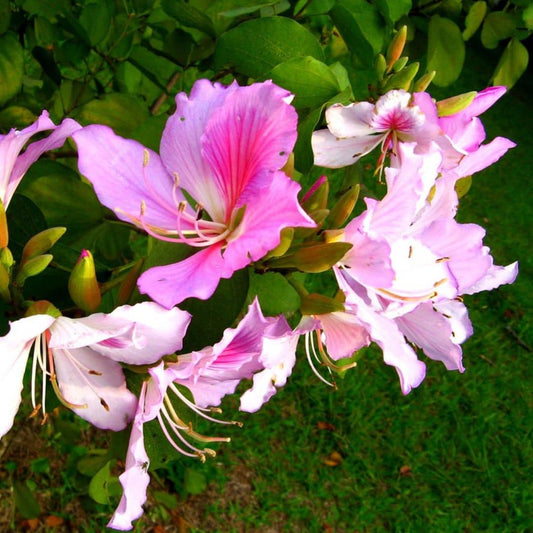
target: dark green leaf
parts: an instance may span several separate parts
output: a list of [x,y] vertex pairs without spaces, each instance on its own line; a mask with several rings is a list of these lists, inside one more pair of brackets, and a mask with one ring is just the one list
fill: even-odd
[[324,62],[324,54],[318,41],[309,31],[293,20],[283,17],[274,16],[247,21],[232,29],[220,37],[215,53],[215,63],[217,70],[226,67],[234,67],[241,73],[254,78],[259,78],[266,75],[270,70],[281,63],[297,57],[310,56]]
[[170,510],[176,509],[178,505],[178,502],[176,494],[166,492],[162,491],[154,491],[153,496],[156,502]]
[[374,0],[374,2],[377,6],[380,11],[391,23],[395,23],[402,17],[408,14],[412,7],[412,0]]
[[298,123],[298,137],[294,148],[295,160],[295,168],[300,172],[306,174],[312,166],[314,161],[314,157],[311,145],[311,136],[321,116],[321,108],[318,108],[311,111],[300,119]]
[[185,26],[197,29],[202,31],[213,37],[217,36],[216,35],[212,20],[201,11],[179,0],[162,0],[162,6],[166,13]]
[[270,73],[268,77],[271,77],[274,82],[288,90],[296,96],[292,103],[297,108],[316,107],[322,105],[340,91],[336,78],[327,65],[308,55],[307,57],[295,58],[276,66]]
[[32,490],[25,484],[20,481],[16,480],[13,483],[13,490],[15,506],[21,515],[26,519],[37,518],[41,512],[40,506],[35,497]]
[[148,118],[148,110],[145,104],[139,99],[132,95],[117,93],[111,93],[104,96],[102,99],[90,101],[82,107],[76,116],[77,119],[84,124],[98,123],[110,126],[118,135],[127,136],[138,126]]
[[3,109],[0,113],[0,129],[8,131],[11,128],[21,129],[33,123],[38,118],[35,114],[27,108],[20,106],[14,105]]
[[22,86],[24,61],[23,56],[23,50],[15,35],[8,33],[0,37],[0,105],[2,105],[18,93]]
[[294,9],[294,15],[307,16],[327,14],[334,5],[336,0],[299,0],[296,5]]
[[95,45],[99,43],[106,37],[110,30],[112,17],[112,4],[106,0],[93,0],[84,4],[79,20],[86,32],[91,45]]
[[61,82],[62,78],[61,74],[57,65],[55,61],[53,53],[49,50],[40,46],[39,46],[32,49],[32,54],[41,66],[45,74],[47,74],[54,83],[59,86]]
[[11,17],[10,0],[0,0],[0,35],[4,33],[8,30],[10,23]]
[[465,55],[465,45],[459,27],[451,20],[434,14],[429,23],[428,48],[428,60],[427,71],[435,70],[436,74],[433,82],[439,86],[446,86],[454,82],[458,77],[461,72],[463,66]]
[[251,271],[250,278],[249,297],[251,301],[257,295],[261,308],[265,316],[276,316],[282,313],[289,313],[297,311],[300,307],[301,301],[300,297],[296,291],[282,274],[274,272],[268,272],[264,274],[258,274]]
[[385,23],[376,7],[365,0],[339,0],[330,13],[335,24],[345,41],[350,51],[357,56],[363,65],[369,66],[373,65],[374,55],[381,52],[384,43],[385,29]]

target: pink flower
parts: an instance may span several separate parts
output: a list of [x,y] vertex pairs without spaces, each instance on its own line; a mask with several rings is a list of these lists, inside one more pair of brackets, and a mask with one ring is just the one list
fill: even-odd
[[[253,373],[264,368],[262,360],[264,347],[264,338],[267,331],[273,332],[275,319],[266,319],[262,314],[256,299],[249,307],[248,311],[236,328],[227,329],[219,343],[195,352],[179,355],[176,363],[162,364],[149,370],[150,379],[143,384],[133,424],[126,461],[126,470],[119,478],[123,488],[123,495],[118,507],[108,526],[119,530],[128,530],[133,527],[132,522],[143,514],[142,506],[146,500],[146,491],[149,481],[148,469],[149,459],[144,446],[143,426],[145,422],[157,419],[166,438],[177,451],[187,456],[205,459],[205,455],[216,455],[211,449],[194,445],[191,441],[195,440],[204,443],[230,440],[226,438],[206,437],[195,432],[192,425],[181,419],[173,405],[176,400],[193,410],[198,415],[213,422],[236,424],[217,420],[209,415],[213,406],[218,406],[225,395],[233,393],[241,380],[252,377]],[[177,385],[190,389],[194,402],[181,392]]]
[[331,168],[339,168],[353,164],[360,158],[381,144],[383,153],[395,149],[399,142],[418,142],[422,144],[428,144],[438,131],[435,124],[430,123],[417,105],[413,103],[411,94],[403,90],[393,90],[380,97],[376,103],[360,102],[346,106],[335,104],[326,110],[327,129],[314,132],[312,138],[312,144],[316,165]]
[[[60,400],[82,418],[103,429],[122,430],[133,417],[137,403],[136,398],[127,388],[122,369],[118,361],[130,364],[150,364],[182,347],[182,340],[190,319],[189,314],[176,308],[167,310],[152,302],[146,302],[133,306],[121,306],[110,314],[96,313],[85,318],[73,319],[61,316],[56,318],[42,314],[30,316],[11,323],[11,329],[5,336],[0,338],[0,350],[4,356],[0,359],[0,392],[3,406],[0,419],[0,436],[4,435],[11,427],[21,401],[24,374],[30,351],[33,345],[31,398],[34,409],[45,411],[46,376],[48,376]],[[43,373],[42,399],[39,405],[36,399],[36,374],[39,366]]]
[[[5,135],[0,135],[0,197],[6,209],[21,180],[28,169],[45,151],[59,148],[72,133],[81,127],[77,122],[71,119],[66,119],[57,127],[49,118],[48,111],[43,111],[35,123],[20,131],[13,129]],[[54,130],[48,137],[30,144],[21,156],[20,153],[27,142],[34,135],[45,130]]]
[[[184,243],[203,250],[180,262],[150,269],[141,276],[138,283],[141,291],[168,308],[190,297],[209,299],[221,278],[230,278],[234,272],[259,259],[279,244],[281,229],[294,226],[315,227],[314,223],[299,206],[297,196],[300,186],[281,171],[295,143],[297,114],[289,104],[292,95],[268,81],[241,88],[235,83],[227,87],[201,79],[194,85],[189,99],[183,92],[176,97],[177,110],[168,120],[161,142],[161,157],[136,142],[118,137],[107,127],[96,125],[85,127],[74,135],[79,151],[79,169],[93,184],[100,201],[115,212],[119,218],[137,225],[156,238],[171,242]],[[189,205],[187,198],[193,198],[193,204]]]

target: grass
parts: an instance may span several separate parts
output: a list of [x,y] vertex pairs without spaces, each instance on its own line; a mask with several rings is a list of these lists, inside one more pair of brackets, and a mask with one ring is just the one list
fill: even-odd
[[[529,240],[531,223],[530,173],[533,166],[533,153],[529,145],[530,92],[532,80],[530,75],[508,96],[483,116],[490,138],[500,134],[512,138],[519,146],[507,157],[475,178],[471,191],[462,202],[459,218],[464,222],[476,222],[487,228],[486,241],[499,265],[519,259],[521,272],[516,283],[494,292],[472,296],[467,299],[475,329],[474,337],[464,345],[465,374],[447,372],[441,364],[429,362],[427,380],[407,397],[402,396],[395,371],[383,364],[378,350],[368,350],[357,368],[347,373],[334,392],[319,383],[301,359],[288,385],[256,415],[239,415],[246,427],[228,431],[234,441],[220,448],[219,456],[205,465],[179,460],[170,471],[161,471],[153,487],[146,515],[135,530],[140,531],[186,531],[219,533],[242,532],[443,532],[448,533],[481,531],[519,533],[533,530],[533,383],[531,306],[533,269]],[[72,455],[86,456],[94,434],[84,430],[77,438],[85,445],[63,445],[44,433],[40,448],[36,440],[23,457],[5,453],[4,464],[10,467],[0,475],[0,487],[5,509],[12,509],[8,478],[31,479],[45,516],[57,511],[66,522],[54,529],[40,522],[41,530],[101,531],[114,506],[97,505],[86,496],[88,480],[79,473]],[[210,483],[203,492],[187,496],[181,475],[188,466]],[[447,96],[481,85],[479,72],[465,71],[461,87],[446,88]],[[154,498],[154,492],[176,490],[180,497],[177,509],[168,509]],[[0,529],[30,527],[8,511],[0,523]],[[225,417],[231,418],[238,404],[232,397],[225,404]],[[48,457],[49,468],[42,461],[23,468],[21,461]]]

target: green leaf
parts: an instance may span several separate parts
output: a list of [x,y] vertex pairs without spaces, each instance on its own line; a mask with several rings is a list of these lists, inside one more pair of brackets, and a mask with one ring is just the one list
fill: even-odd
[[35,114],[27,108],[20,106],[14,105],[3,109],[0,113],[0,129],[4,130],[8,130],[13,127],[19,129],[21,129],[33,123],[37,118]]
[[374,2],[383,15],[394,24],[396,22],[402,17],[408,14],[412,7],[412,0],[374,0]]
[[516,28],[516,22],[515,18],[511,13],[501,12],[491,12],[486,17],[484,21],[481,33],[481,41],[484,46],[489,49],[496,49],[500,40],[508,38],[513,35]]
[[459,76],[463,67],[465,56],[465,46],[460,29],[452,20],[435,15],[430,19],[428,33],[428,60],[427,71],[435,70],[436,74],[433,82],[439,86],[447,86],[454,82]]
[[10,0],[0,0],[0,34],[5,33],[9,28],[10,23],[11,19],[11,15]]
[[311,111],[306,115],[300,118],[298,122],[298,134],[296,143],[294,148],[295,162],[295,168],[300,172],[304,174],[308,172],[312,166],[314,161],[314,157],[311,144],[311,137],[314,130],[320,119],[322,110],[320,107]]
[[22,86],[24,70],[24,65],[23,50],[17,38],[12,33],[8,33],[0,37],[0,105],[2,105],[18,93]]
[[471,6],[465,19],[465,29],[462,34],[465,41],[469,40],[475,33],[480,26],[486,14],[487,10],[487,5],[485,1],[481,0],[477,1]]
[[41,508],[34,495],[32,490],[25,484],[20,481],[16,480],[13,483],[13,490],[15,506],[24,519],[28,519],[37,518],[41,512]]
[[293,287],[282,274],[274,272],[268,272],[262,275],[251,271],[250,278],[249,297],[250,301],[256,296],[258,297],[261,309],[266,316],[276,316],[282,313],[290,313],[298,310],[301,303],[301,298]]
[[362,64],[368,67],[372,65],[376,54],[382,51],[384,43],[385,28],[385,24],[377,8],[364,0],[339,0],[335,6],[330,12],[332,19],[343,38],[350,51],[355,54]]
[[236,6],[234,8],[217,13],[220,16],[232,18],[243,15],[253,13],[267,6],[271,6],[279,3],[281,0],[236,0],[232,3]]
[[531,4],[525,8],[522,14],[522,18],[528,30],[533,30],[533,3]]
[[335,4],[335,0],[299,0],[294,8],[294,15],[307,16],[327,14]]
[[170,493],[163,491],[153,491],[153,496],[156,502],[170,510],[176,509],[178,505],[178,502],[176,494]]
[[112,25],[112,4],[106,0],[102,1],[91,0],[93,1],[85,3],[80,16],[79,21],[85,30],[91,45],[93,46],[101,42],[108,34]]
[[225,67],[235,67],[237,71],[253,78],[259,78],[265,75],[276,66],[293,58],[309,56],[324,62],[324,53],[317,39],[306,29],[295,21],[284,17],[274,16],[247,21],[223,34],[218,41],[215,53],[215,68],[220,71]]
[[79,460],[76,465],[77,471],[83,475],[88,477],[92,477],[99,471],[109,463],[108,451],[104,449],[91,449],[88,453]]
[[117,93],[111,93],[98,100],[93,100],[85,104],[76,115],[76,118],[85,125],[93,123],[107,125],[114,129],[117,134],[128,137],[132,131],[148,118],[149,114],[146,105],[133,95]]
[[92,478],[89,484],[88,493],[91,498],[98,503],[108,505],[112,503],[111,498],[119,493],[120,489],[118,478],[111,474],[111,465],[112,461],[108,461]]
[[517,38],[513,38],[506,47],[495,70],[493,81],[494,85],[504,85],[509,89],[515,84],[525,71],[527,67],[529,58],[528,50]]
[[295,58],[278,65],[271,71],[269,75],[275,83],[288,90],[296,96],[292,104],[297,108],[313,108],[321,105],[337,94],[340,90],[337,80],[327,65],[310,56],[300,58]]
[[186,491],[190,494],[201,494],[205,490],[207,486],[207,482],[206,478],[204,474],[190,467],[185,469],[184,476],[184,487]]
[[216,33],[211,19],[201,11],[192,6],[181,1],[173,0],[162,0],[162,6],[165,12],[184,26],[197,29],[215,38]]

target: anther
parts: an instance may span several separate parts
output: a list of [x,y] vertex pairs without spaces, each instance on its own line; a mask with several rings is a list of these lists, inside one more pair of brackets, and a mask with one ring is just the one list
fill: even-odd
[[143,167],[147,167],[149,163],[149,154],[148,150],[145,149],[143,153]]

